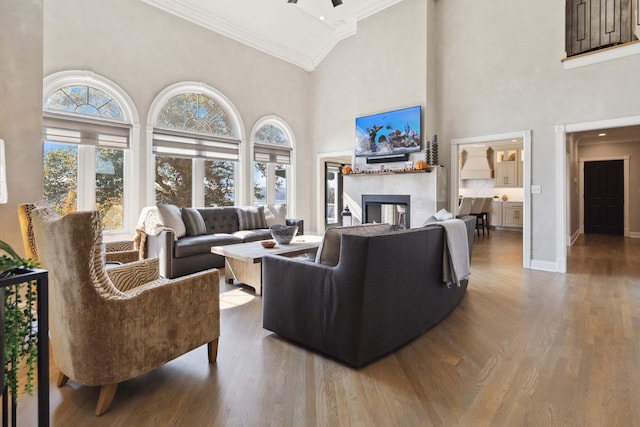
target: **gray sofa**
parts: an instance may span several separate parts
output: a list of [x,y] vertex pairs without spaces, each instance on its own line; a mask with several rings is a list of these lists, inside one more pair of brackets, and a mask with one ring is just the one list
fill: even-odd
[[[173,278],[212,268],[224,267],[224,257],[211,253],[211,247],[269,239],[272,237],[268,226],[277,223],[284,223],[288,225],[298,225],[298,235],[304,234],[304,221],[297,219],[275,218],[265,215],[264,221],[242,221],[241,213],[256,210],[251,207],[213,207],[209,208],[188,209],[192,212],[198,211],[204,222],[204,228],[199,232],[190,232],[189,223],[184,214],[185,209],[180,209],[186,228],[186,235],[176,234],[181,225],[166,224],[154,227],[160,231],[145,235],[145,256],[149,258],[158,257],[161,277]],[[139,224],[139,230],[145,227]],[[263,209],[268,210],[265,205]],[[285,205],[275,205],[276,207]]]
[[[447,316],[462,299],[466,291],[468,280],[461,280],[459,285],[443,283],[444,228],[439,225],[429,225],[421,228],[364,235],[342,234],[338,263],[334,266],[291,258],[268,255],[263,258],[263,327],[281,336],[356,367],[368,364],[416,338]],[[476,217],[465,217],[463,226],[459,228],[461,239],[467,238],[470,260]]]

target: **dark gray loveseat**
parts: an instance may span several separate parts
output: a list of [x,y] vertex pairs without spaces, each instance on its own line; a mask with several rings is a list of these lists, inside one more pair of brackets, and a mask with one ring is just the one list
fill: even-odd
[[[203,234],[182,236],[177,239],[174,229],[165,229],[155,235],[151,234],[146,236],[146,258],[159,257],[160,275],[169,278],[173,278],[212,268],[224,267],[224,257],[211,253],[212,247],[269,239],[271,236],[267,220],[256,228],[249,228],[242,226],[239,216],[239,212],[252,208],[236,207],[213,207],[195,209],[202,216],[206,230]],[[302,220],[285,218],[283,222],[289,225],[297,225],[299,235],[304,233]]]
[[[263,327],[281,336],[357,367],[367,364],[418,337],[445,317],[454,309],[464,296],[468,281],[461,281],[460,286],[444,284],[443,276],[444,229],[436,224],[421,228],[371,235],[342,235],[338,265],[331,266],[295,259],[270,255],[263,258]],[[465,217],[470,256],[475,226],[475,217]]]

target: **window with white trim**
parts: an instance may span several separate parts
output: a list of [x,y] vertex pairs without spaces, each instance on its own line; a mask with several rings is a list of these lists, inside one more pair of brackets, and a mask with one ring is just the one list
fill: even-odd
[[229,113],[213,98],[201,93],[187,92],[172,96],[162,106],[154,122],[152,146],[155,159],[155,195],[156,203],[169,203],[180,207],[199,206],[218,206],[233,205],[235,201],[235,170],[239,155],[240,142]]
[[264,204],[289,204],[290,192],[292,148],[290,131],[284,122],[277,118],[269,118],[259,121],[253,133],[253,158],[252,203],[256,206]]
[[109,92],[86,84],[70,84],[57,89],[44,101],[43,128],[44,152],[44,198],[60,214],[78,210],[98,210],[101,215],[104,229],[112,231],[124,229],[125,223],[125,164],[130,142],[131,124],[125,115],[122,107]]

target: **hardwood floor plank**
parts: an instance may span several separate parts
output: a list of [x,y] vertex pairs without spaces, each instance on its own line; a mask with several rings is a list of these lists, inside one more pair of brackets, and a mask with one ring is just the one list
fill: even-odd
[[[56,388],[57,369],[52,364],[50,378],[52,426],[97,426],[408,426],[474,426],[640,425],[640,265],[640,240],[598,235],[581,236],[569,250],[568,274],[522,269],[522,236],[516,232],[492,230],[490,235],[475,238],[471,282],[466,296],[451,314],[427,333],[390,355],[361,369],[353,369],[285,340],[262,328],[262,300],[248,287],[226,284],[221,276],[221,331],[217,363],[210,366],[205,345],[151,372],[120,384],[110,409],[101,417],[93,416],[99,388],[81,386],[71,380],[65,386]],[[37,408],[35,396],[20,395],[18,409],[19,425],[36,426]]]

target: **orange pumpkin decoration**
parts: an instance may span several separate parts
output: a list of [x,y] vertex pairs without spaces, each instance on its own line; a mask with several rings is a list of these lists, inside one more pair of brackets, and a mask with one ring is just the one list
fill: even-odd
[[342,172],[344,175],[352,173],[352,168],[349,166],[345,166],[342,168]]
[[417,170],[426,170],[428,167],[428,165],[426,161],[424,160],[419,160],[415,162],[414,168]]

